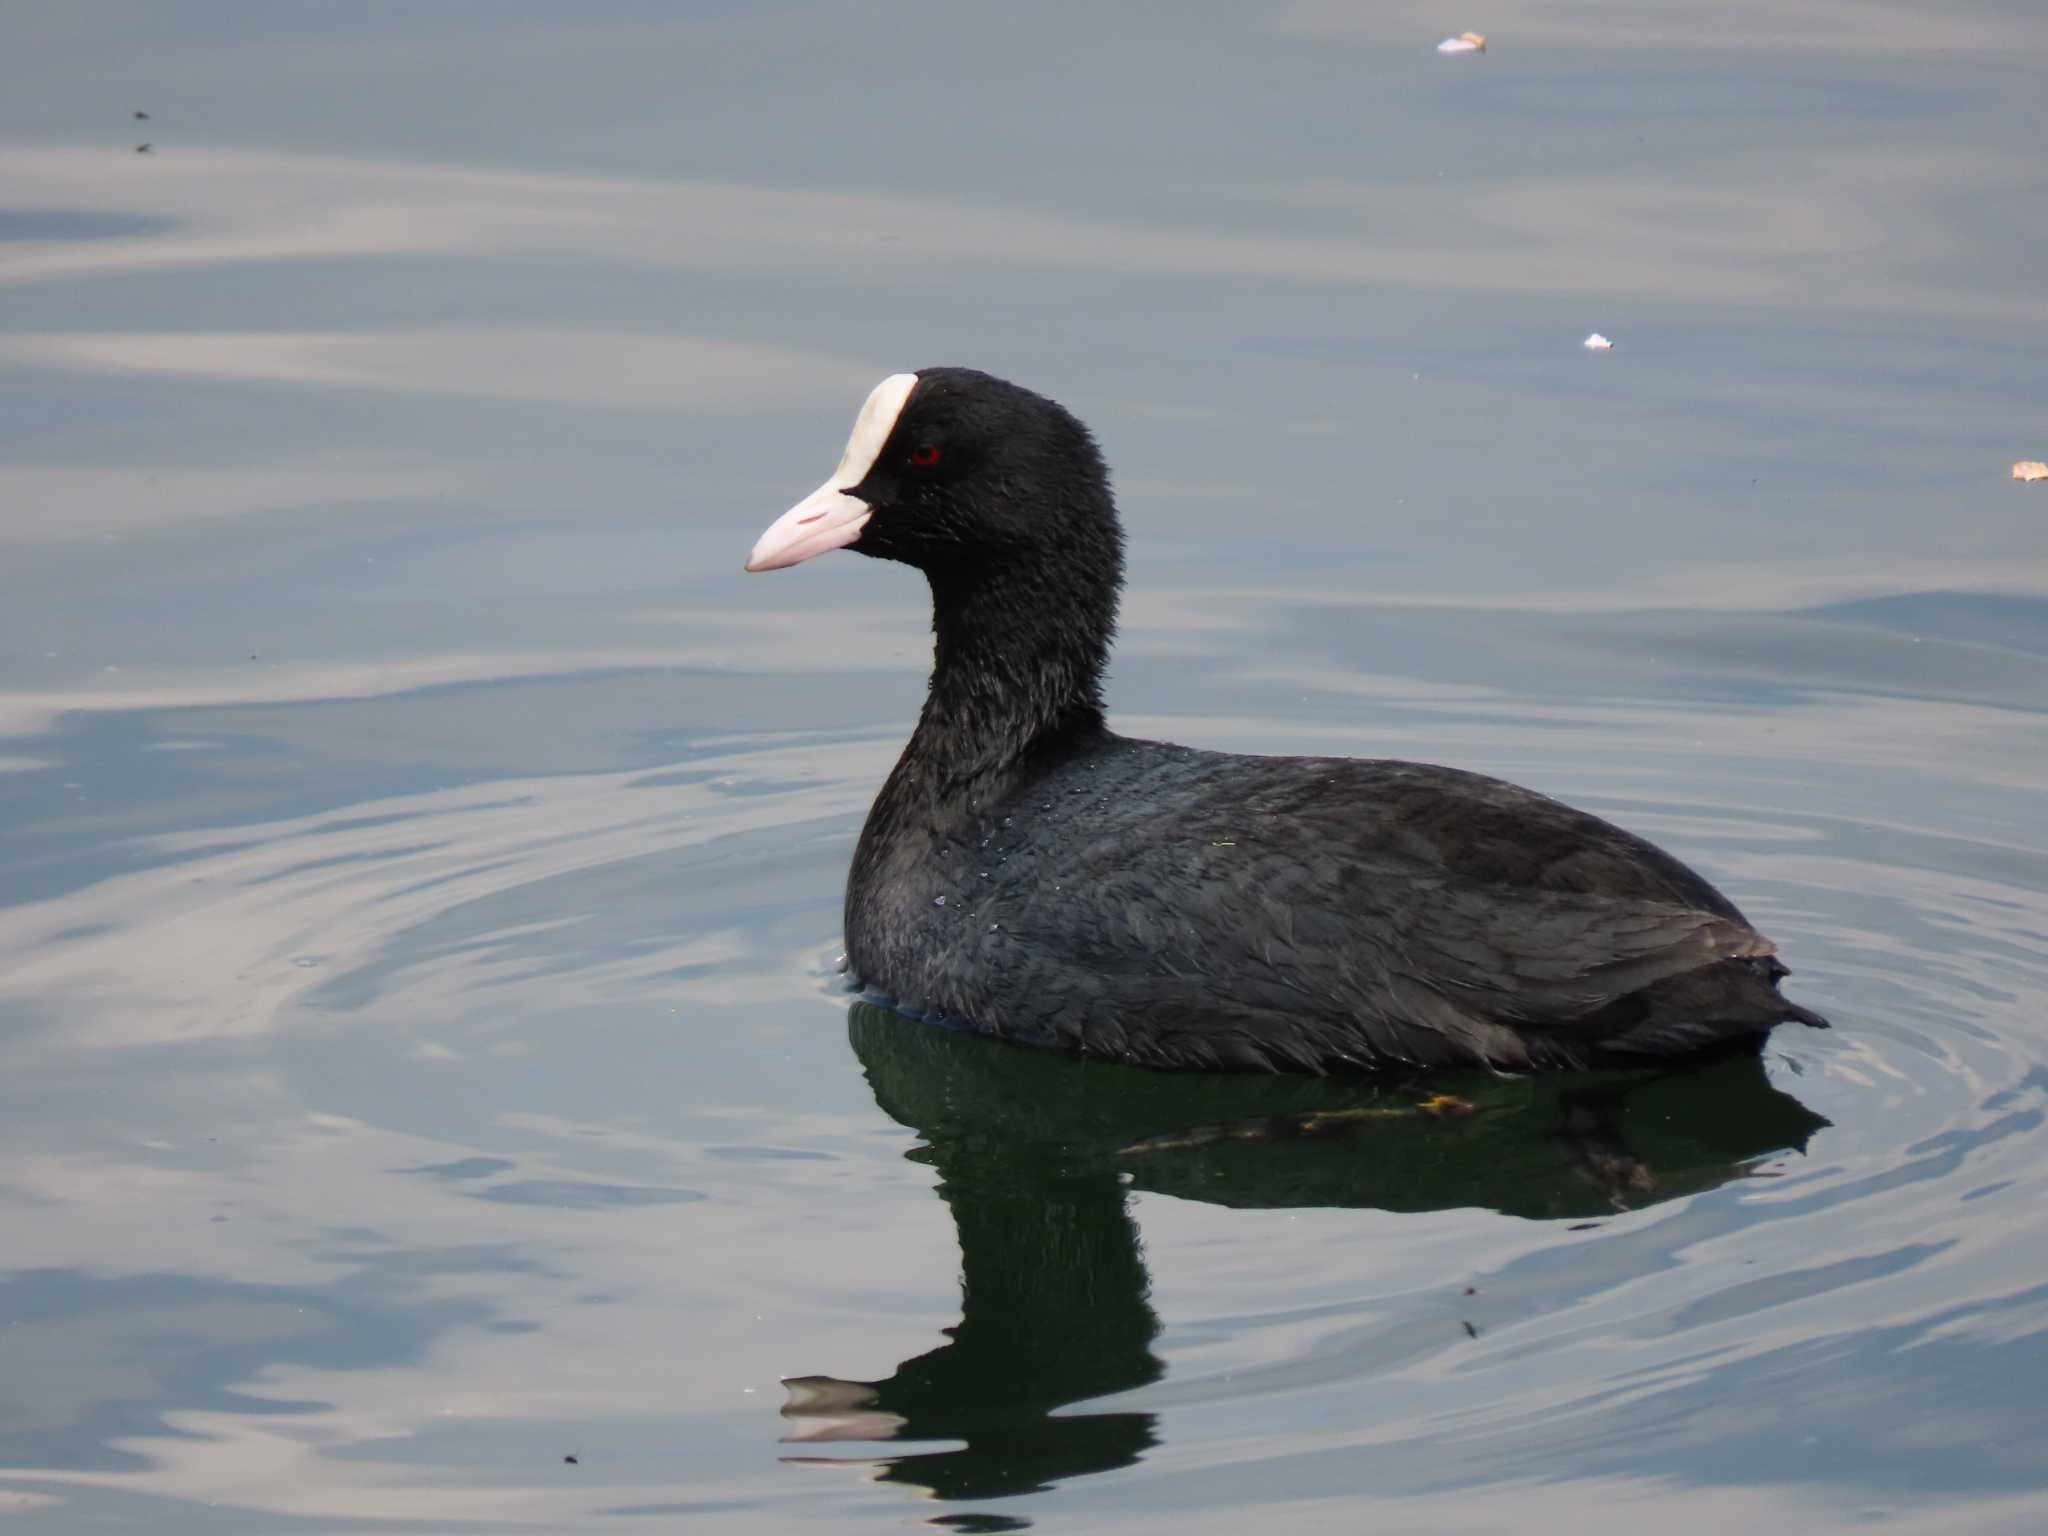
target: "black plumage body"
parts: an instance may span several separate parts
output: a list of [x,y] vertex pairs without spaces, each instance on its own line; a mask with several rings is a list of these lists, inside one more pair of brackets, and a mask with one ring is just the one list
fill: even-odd
[[1059,742],[968,799],[933,798],[913,765],[892,779],[870,817],[847,888],[848,960],[859,977],[898,1003],[1019,1042],[1158,1067],[1217,1070],[1325,1070],[1481,1063],[1512,1070],[1711,1050],[1806,1013],[1776,995],[1773,949],[1712,886],[1663,851],[1601,820],[1496,779],[1403,761],[1240,756],[1120,737],[1103,730]]
[[1478,1064],[1514,1071],[1754,1047],[1779,1021],[1826,1022],[1779,995],[1776,949],[1707,881],[1658,848],[1600,819],[1499,780],[1443,767],[1395,761],[1226,754],[1118,736],[1106,727],[1100,690],[1121,579],[1121,537],[1101,460],[1085,428],[1054,403],[977,372],[925,370],[855,483],[832,490],[872,513],[840,545],[918,565],[932,583],[936,645],[931,688],[917,728],[870,813],[848,879],[845,918],[849,966],[861,983],[903,1007],[1022,1043],[1166,1069],[1314,1071]]

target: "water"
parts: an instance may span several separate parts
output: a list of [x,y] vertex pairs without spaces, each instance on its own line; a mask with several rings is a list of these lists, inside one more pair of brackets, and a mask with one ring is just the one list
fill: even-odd
[[[1274,9],[375,6],[326,11],[192,2],[47,8],[12,19],[0,94],[0,1514],[35,1532],[668,1529],[1429,1530],[2038,1529],[2048,1516],[2048,1228],[2040,1198],[2048,1083],[2048,495],[2004,478],[2013,459],[2048,457],[2044,21],[2024,6],[1494,4],[1484,18],[1305,3]],[[1132,536],[1132,587],[1111,692],[1123,728],[1225,748],[1414,755],[1508,775],[1625,821],[1695,862],[1777,940],[1834,1033],[1781,1032],[1762,1065],[1664,1077],[1416,1084],[1160,1078],[1020,1054],[850,1004],[832,975],[844,861],[921,695],[926,615],[914,576],[841,555],[771,578],[736,572],[757,531],[828,470],[863,392],[885,372],[938,360],[983,365],[1064,398],[1104,437]],[[1443,60],[1432,44],[1471,24],[1487,55]]]

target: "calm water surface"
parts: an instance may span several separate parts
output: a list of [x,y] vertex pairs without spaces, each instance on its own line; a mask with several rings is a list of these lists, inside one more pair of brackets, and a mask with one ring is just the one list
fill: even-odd
[[[1725,1532],[1732,1529],[2038,1531],[2048,1515],[2048,491],[2009,481],[2012,460],[2048,457],[2048,24],[2030,4],[1492,2],[1484,15],[1306,0],[1271,8],[101,4],[16,9],[0,72],[0,1526],[40,1532],[1015,1530]],[[1763,1061],[1690,1074],[1406,1083],[1164,1078],[1016,1053],[852,1003],[833,978],[844,861],[922,691],[927,611],[913,574],[847,557],[741,580],[758,529],[829,469],[862,392],[884,373],[940,360],[982,365],[1060,396],[1100,430],[1131,526],[1133,587],[1112,688],[1121,727],[1224,748],[1413,755],[1508,775],[1617,818],[1695,861],[1777,939],[1834,1033],[1782,1032]],[[1491,34],[1485,57],[1443,59],[1432,45],[1468,25]]]

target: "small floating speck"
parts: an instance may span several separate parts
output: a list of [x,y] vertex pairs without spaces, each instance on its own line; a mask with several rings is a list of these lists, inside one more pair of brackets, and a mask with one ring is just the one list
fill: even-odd
[[2013,464],[2012,477],[2015,481],[2030,482],[2048,481],[2048,464],[2040,461],[2020,461]]
[[1614,344],[1608,337],[1596,332],[1589,335],[1582,344],[1587,351],[1605,351],[1613,349]]
[[1486,36],[1475,32],[1467,31],[1453,38],[1446,39],[1437,45],[1437,52],[1448,55],[1475,53],[1484,53],[1486,45]]
[[933,905],[935,906],[942,907],[946,905],[947,897],[942,894],[935,898]]

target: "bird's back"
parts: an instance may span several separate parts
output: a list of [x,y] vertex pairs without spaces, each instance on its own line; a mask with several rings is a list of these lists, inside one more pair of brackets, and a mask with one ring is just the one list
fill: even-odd
[[1504,1068],[1572,1065],[1620,1055],[1673,1055],[1761,1037],[1779,1019],[1819,1020],[1776,995],[1774,948],[1703,878],[1641,838],[1553,800],[1485,776],[1401,761],[1241,756],[1102,735],[1042,755],[977,804],[948,808],[929,785],[893,783],[878,803],[848,891],[849,958],[865,983],[902,1004],[1019,1041],[1160,1067],[1271,1070],[1485,1063]]

